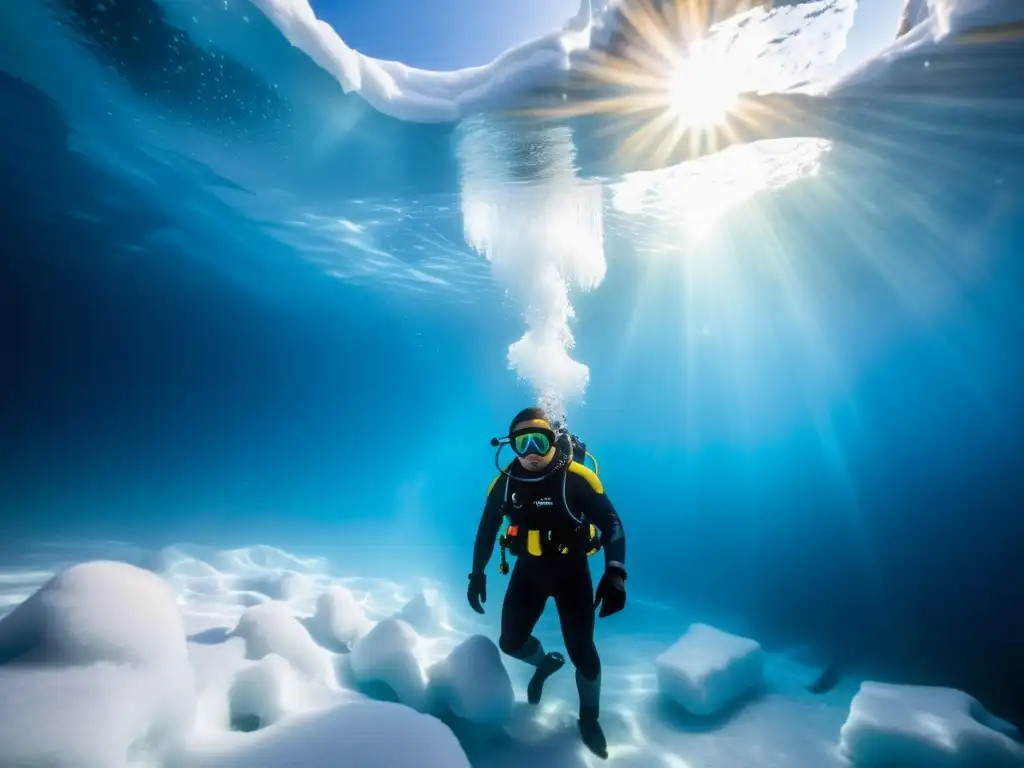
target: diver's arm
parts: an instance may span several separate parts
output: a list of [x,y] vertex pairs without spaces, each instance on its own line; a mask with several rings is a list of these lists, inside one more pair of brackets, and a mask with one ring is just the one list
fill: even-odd
[[605,553],[606,568],[617,568],[625,574],[626,539],[622,522],[607,495],[592,493],[592,500],[587,512],[588,518],[601,530],[601,543]]
[[490,488],[479,524],[474,547],[472,573],[477,574],[483,573],[492,555],[497,535],[504,515],[502,510],[505,486],[508,478],[503,475],[497,478]]
[[595,474],[593,478],[578,476],[576,481],[577,491],[576,496],[580,510],[588,521],[596,526],[601,532],[601,544],[605,554],[606,568],[616,568],[625,573],[625,555],[626,546],[624,528],[618,514]]

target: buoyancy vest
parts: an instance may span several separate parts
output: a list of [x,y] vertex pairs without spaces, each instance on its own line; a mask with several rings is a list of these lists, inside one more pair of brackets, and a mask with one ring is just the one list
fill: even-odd
[[509,523],[500,538],[501,552],[500,572],[508,573],[506,550],[516,557],[540,557],[550,555],[579,555],[592,556],[601,549],[598,529],[570,507],[566,485],[570,473],[594,474],[580,462],[568,461],[562,458],[562,465],[540,480],[517,477],[507,470],[502,510]]

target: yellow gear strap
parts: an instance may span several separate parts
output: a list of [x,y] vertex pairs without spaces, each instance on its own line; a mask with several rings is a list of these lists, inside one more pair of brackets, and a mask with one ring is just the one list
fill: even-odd
[[574,474],[582,477],[588,483],[592,490],[599,494],[604,494],[603,484],[596,473],[578,462],[573,461],[569,463],[568,470]]
[[540,531],[536,530],[528,530],[527,546],[527,550],[530,555],[537,556],[542,556]]
[[[527,553],[532,556],[541,556],[542,552],[540,530],[527,530]],[[591,541],[597,539],[597,531],[595,526],[591,524],[589,527]],[[599,551],[599,547],[595,547],[586,553],[588,557],[594,555]],[[560,551],[563,554],[569,554],[569,547],[562,547]]]

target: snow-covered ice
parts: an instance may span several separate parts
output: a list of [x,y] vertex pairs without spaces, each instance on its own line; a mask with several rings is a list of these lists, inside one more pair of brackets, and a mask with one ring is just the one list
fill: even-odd
[[451,730],[437,719],[396,704],[372,701],[347,702],[325,710],[297,717],[280,728],[246,734],[246,738],[222,747],[194,751],[169,768],[313,768],[342,766],[356,768],[470,768],[470,763]]
[[[433,71],[413,68],[399,62],[376,59],[351,48],[331,26],[320,20],[307,0],[254,0],[254,4],[289,41],[335,78],[345,92],[358,94],[373,108],[398,119],[421,122],[457,121],[475,113],[512,106],[527,100],[531,91],[558,87],[591,47],[601,48],[625,22],[615,3],[604,0],[581,0],[576,13],[562,27],[511,48],[487,64],[453,71]],[[825,49],[836,54],[843,49],[857,3],[832,0],[799,3],[788,0],[776,0],[772,11],[759,9],[743,14],[743,21],[772,19],[764,29],[793,22],[795,40],[809,28],[808,41],[791,45],[797,54],[782,68],[801,68]],[[1024,6],[1016,0],[912,0],[908,12],[911,24],[933,43],[975,28],[1011,23],[1024,19]],[[907,47],[901,42],[881,57],[897,55]],[[756,59],[759,70],[766,70],[761,55]],[[823,25],[819,22],[830,15],[834,18]],[[719,7],[734,8],[733,4],[723,3]],[[759,84],[744,89],[760,90]]]
[[426,705],[426,675],[415,652],[417,644],[417,633],[404,621],[391,618],[380,622],[355,644],[351,654],[351,668],[356,680],[361,684],[382,683],[388,686],[401,702],[421,711]]
[[86,665],[97,662],[156,667],[181,665],[186,659],[183,624],[174,593],[167,582],[150,572],[124,563],[98,561],[74,566],[55,576],[11,613],[0,625],[0,664],[15,658],[50,665]]
[[233,728],[253,730],[272,724],[280,720],[288,713],[300,709],[299,701],[301,693],[295,670],[286,659],[275,654],[265,655],[256,665],[241,670],[236,676],[229,692],[230,722]]
[[451,710],[454,715],[472,722],[492,725],[505,723],[511,717],[514,699],[513,686],[508,673],[502,662],[499,649],[491,639],[482,635],[474,635],[457,645],[446,658],[431,667],[428,671],[431,692]]
[[763,681],[764,654],[759,644],[753,640],[729,634],[708,625],[699,623],[691,626],[681,638],[656,659],[660,691],[694,715],[713,715],[757,690]]
[[1005,768],[1024,765],[1024,747],[1015,728],[1010,724],[988,713],[975,698],[955,689],[865,682],[851,704],[849,716],[841,731],[841,749],[857,768],[982,768]]
[[356,601],[351,591],[341,586],[332,586],[319,595],[316,604],[316,612],[310,627],[321,643],[330,643],[337,647],[349,647],[368,632],[372,626],[361,607]]
[[330,686],[336,677],[330,653],[316,643],[286,603],[273,601],[246,609],[232,635],[245,641],[246,657],[257,661],[270,654],[276,654],[287,660],[296,669],[311,679]]
[[[0,602],[18,605],[0,620],[0,768],[46,765],[73,768],[253,768],[288,765],[316,768],[336,765],[342,753],[358,768],[538,768],[593,768],[595,758],[581,745],[575,723],[577,700],[571,666],[550,678],[540,707],[524,702],[530,668],[498,653],[496,615],[481,617],[454,601],[442,613],[421,609],[446,605],[444,585],[332,577],[326,562],[302,561],[266,546],[251,551],[207,552],[177,547],[150,561],[156,573],[118,562],[89,562],[53,575],[39,571],[0,577]],[[1009,726],[986,714],[974,700],[955,691],[908,697],[908,689],[865,684],[854,701],[860,681],[845,681],[823,696],[805,690],[818,671],[790,657],[757,650],[763,662],[759,694],[710,715],[692,715],[659,695],[659,670],[669,658],[693,680],[736,659],[758,644],[671,614],[662,634],[637,636],[598,624],[604,683],[602,720],[609,743],[609,763],[619,768],[779,768],[842,768],[868,766],[879,748],[926,756],[938,768],[968,765],[971,758],[1018,760],[1021,747]],[[692,711],[717,709],[737,688],[711,686]],[[542,622],[539,636],[547,649],[562,650],[556,621],[549,631]],[[425,620],[433,634],[421,635],[398,614]],[[626,608],[641,613],[643,600]],[[249,606],[247,595],[264,597]]]
[[394,618],[401,620],[421,634],[435,635],[443,632],[447,624],[447,617],[445,605],[438,590],[434,589],[419,590],[414,597],[406,603],[400,611],[396,613]]
[[[552,678],[538,709],[510,698],[523,699],[527,669],[495,653],[494,610],[481,620],[464,607],[461,590],[448,608],[441,589],[331,576],[326,563],[262,545],[222,552],[175,545],[148,559],[149,570],[120,562],[90,560],[60,571],[17,571],[0,577],[0,768],[33,766],[178,768],[337,765],[341,754],[360,768],[521,768],[583,768],[592,764],[574,732],[575,691],[569,669]],[[1024,749],[1015,731],[962,691],[867,682],[848,692],[848,680],[824,697],[806,693],[807,667],[780,661],[751,641],[697,623],[677,642],[682,618],[661,636],[639,637],[598,626],[604,685],[602,717],[616,768],[839,768],[846,765],[983,766],[1024,765]],[[597,30],[609,34],[602,0],[582,0],[577,13],[563,28],[506,52],[490,64],[456,72],[428,72],[360,55],[315,16],[307,0],[252,0],[289,41],[375,109],[402,120],[457,121],[474,112],[512,103],[535,88],[558,86]],[[964,31],[1018,24],[1024,17],[1021,0],[921,0],[912,5],[907,34],[831,88],[826,96],[876,92],[901,57],[944,50]],[[492,725],[509,721],[494,742],[459,741],[439,713],[432,713],[428,684],[457,718]],[[388,685],[401,703],[378,702],[351,685]],[[701,722],[662,707],[659,688]],[[795,12],[815,16],[840,4],[821,0]],[[558,636],[542,637],[546,648],[561,648]],[[494,238],[490,225],[475,232],[480,240]]]
[[182,620],[171,585],[155,574],[124,563],[100,561],[75,565],[56,575],[0,622],[0,766],[42,765],[75,768],[112,768],[131,761],[157,761],[192,730],[196,702],[193,670],[189,663]]

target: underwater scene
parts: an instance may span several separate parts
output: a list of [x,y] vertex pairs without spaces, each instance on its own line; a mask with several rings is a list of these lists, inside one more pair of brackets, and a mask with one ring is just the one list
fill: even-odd
[[1024,1],[1012,0],[6,0],[0,17],[0,768],[1024,768]]

